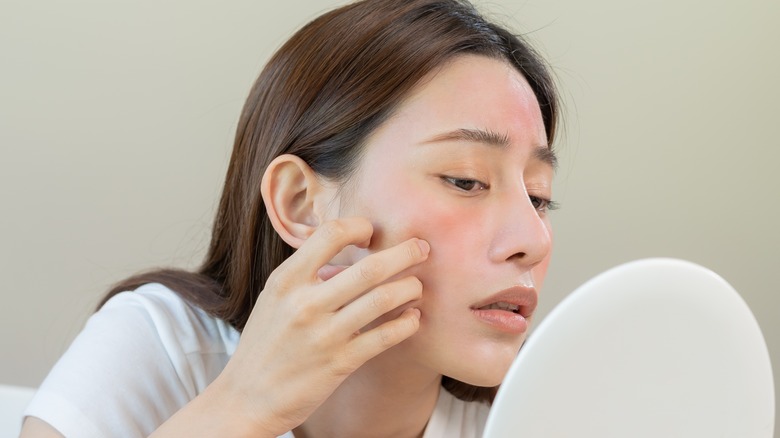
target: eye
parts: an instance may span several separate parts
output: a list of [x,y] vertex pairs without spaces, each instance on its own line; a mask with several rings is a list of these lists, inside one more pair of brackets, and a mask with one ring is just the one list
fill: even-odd
[[467,192],[474,192],[487,189],[489,186],[486,184],[474,179],[462,178],[445,176],[441,176],[442,180],[451,185],[462,191]]
[[549,199],[542,198],[537,196],[528,196],[532,204],[536,210],[542,213],[546,213],[546,212],[558,209],[559,207],[558,203]]

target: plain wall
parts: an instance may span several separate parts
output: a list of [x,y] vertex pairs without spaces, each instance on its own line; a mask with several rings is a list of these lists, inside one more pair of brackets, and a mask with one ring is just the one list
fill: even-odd
[[[40,0],[35,2],[1,0],[0,7],[0,268],[2,279],[0,383],[36,386],[81,328],[108,285],[138,270],[161,265],[192,267],[199,262],[208,243],[210,226],[232,144],[232,137],[243,100],[267,57],[299,26],[336,3],[328,0],[203,2],[191,1],[114,0],[109,2]],[[555,191],[564,208],[553,214],[556,244],[550,276],[542,296],[542,316],[583,281],[618,263],[651,256],[680,257],[717,271],[742,293],[761,325],[772,356],[776,376],[780,376],[780,302],[778,287],[780,232],[778,121],[780,96],[779,2],[772,0],[721,1],[703,0],[628,1],[606,0],[495,0],[477,4],[532,40],[553,64],[566,105],[565,131],[557,146],[562,160]]]

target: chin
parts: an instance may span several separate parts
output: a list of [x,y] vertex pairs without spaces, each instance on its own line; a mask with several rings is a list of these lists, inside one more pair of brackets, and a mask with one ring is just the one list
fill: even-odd
[[506,375],[508,368],[500,374],[490,375],[483,374],[472,379],[466,379],[464,378],[456,380],[475,386],[482,387],[494,387],[500,385]]
[[467,384],[480,387],[494,387],[500,385],[505,377],[512,363],[514,357],[509,360],[497,360],[490,363],[475,363],[474,366],[467,369],[454,369],[444,374],[454,379]]

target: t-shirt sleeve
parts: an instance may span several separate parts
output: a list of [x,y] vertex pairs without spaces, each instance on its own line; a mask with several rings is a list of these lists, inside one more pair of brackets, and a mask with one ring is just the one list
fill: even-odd
[[24,415],[38,417],[67,437],[146,437],[206,387],[218,375],[231,353],[218,340],[232,335],[219,332],[225,328],[213,321],[211,325],[197,309],[193,309],[172,292],[157,284],[164,292],[152,288],[145,291],[127,292],[116,295],[91,317],[84,328],[44,381]]

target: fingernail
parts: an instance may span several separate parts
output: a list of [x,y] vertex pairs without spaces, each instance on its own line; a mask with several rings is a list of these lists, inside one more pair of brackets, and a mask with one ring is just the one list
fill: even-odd
[[430,250],[430,246],[427,241],[421,239],[417,239],[417,243],[423,255],[423,256],[427,256]]
[[347,266],[333,265],[327,264],[320,268],[317,272],[318,277],[322,280],[326,281],[330,279],[347,268]]

